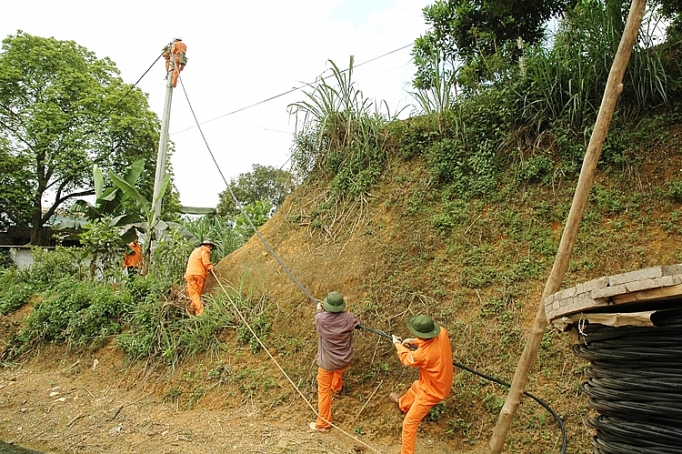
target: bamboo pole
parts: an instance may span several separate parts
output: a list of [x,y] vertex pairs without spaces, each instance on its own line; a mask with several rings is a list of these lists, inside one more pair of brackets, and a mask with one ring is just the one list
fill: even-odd
[[530,370],[535,361],[547,325],[547,321],[543,301],[546,297],[558,291],[565,276],[576,240],[581,220],[586,206],[605,138],[611,122],[617,101],[623,90],[622,80],[631,56],[633,47],[636,42],[645,8],[646,0],[633,0],[623,34],[607,80],[605,90],[593,132],[590,139],[567,221],[562,236],[553,267],[544,289],[535,318],[528,337],[527,343],[517,366],[509,393],[496,423],[486,454],[497,454],[501,453],[515,413],[520,403],[521,396],[526,387]]

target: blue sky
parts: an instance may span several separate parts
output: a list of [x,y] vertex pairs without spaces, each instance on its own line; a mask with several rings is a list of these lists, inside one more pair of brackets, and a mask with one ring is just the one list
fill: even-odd
[[[114,3],[87,0],[24,0],[5,2],[0,27],[2,38],[21,30],[34,35],[75,41],[101,57],[109,57],[116,63],[125,82],[134,83],[154,61],[164,45],[177,35],[181,35],[188,48],[189,63],[181,76],[190,101],[200,123],[215,119],[201,128],[227,179],[251,170],[253,164],[282,166],[287,164],[295,122],[287,113],[287,104],[305,99],[299,91],[232,115],[226,114],[287,91],[328,72],[330,59],[344,69],[352,54],[357,64],[410,44],[427,29],[421,10],[433,1],[424,0],[252,0],[245,2],[198,0],[193,2],[120,0]],[[225,186],[207,151],[179,84],[173,95],[170,130],[176,151],[171,159],[182,204],[196,206],[215,206]],[[413,102],[408,92],[414,70],[408,48],[356,69],[355,81],[367,98],[386,101],[393,112]],[[159,61],[138,85],[149,97],[150,108],[161,117],[165,88],[163,62]]]

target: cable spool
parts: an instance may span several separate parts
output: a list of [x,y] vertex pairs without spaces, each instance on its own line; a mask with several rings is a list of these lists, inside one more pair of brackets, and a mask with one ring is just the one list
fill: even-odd
[[636,453],[659,454],[682,454],[682,309],[658,311],[651,316],[654,327],[636,327],[632,326],[614,327],[597,324],[587,324],[582,326],[578,336],[580,342],[573,347],[573,354],[592,363],[586,372],[589,378],[582,386],[582,390],[589,398],[588,403],[600,416],[589,419],[588,424],[596,433],[593,438],[594,454],[629,454]]

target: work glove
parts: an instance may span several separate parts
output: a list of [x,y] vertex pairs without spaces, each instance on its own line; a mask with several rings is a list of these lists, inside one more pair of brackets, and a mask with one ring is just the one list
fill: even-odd
[[401,343],[402,343],[402,339],[395,335],[392,335],[392,341],[394,344]]
[[322,312],[323,310],[323,306],[321,302],[318,302],[316,308],[318,312]]
[[414,350],[416,350],[418,347],[417,343],[417,339],[413,338],[408,338],[402,341],[402,345],[403,345],[409,349]]

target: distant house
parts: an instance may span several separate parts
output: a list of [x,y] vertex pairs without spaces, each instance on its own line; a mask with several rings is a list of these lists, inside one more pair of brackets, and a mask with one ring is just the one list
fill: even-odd
[[[17,266],[21,269],[27,268],[32,264],[33,260],[31,251],[34,246],[30,244],[31,236],[31,227],[10,226],[0,231],[0,250],[8,252],[10,257]],[[56,236],[61,236],[68,232],[60,231],[56,233],[51,227],[47,226],[43,228],[43,238],[50,238],[49,244],[41,247],[42,249],[53,250],[57,244]],[[79,240],[74,238],[69,238],[58,242],[64,247],[76,247],[80,246]],[[51,219],[51,224],[64,220],[70,216],[68,213],[64,214],[60,213]]]

